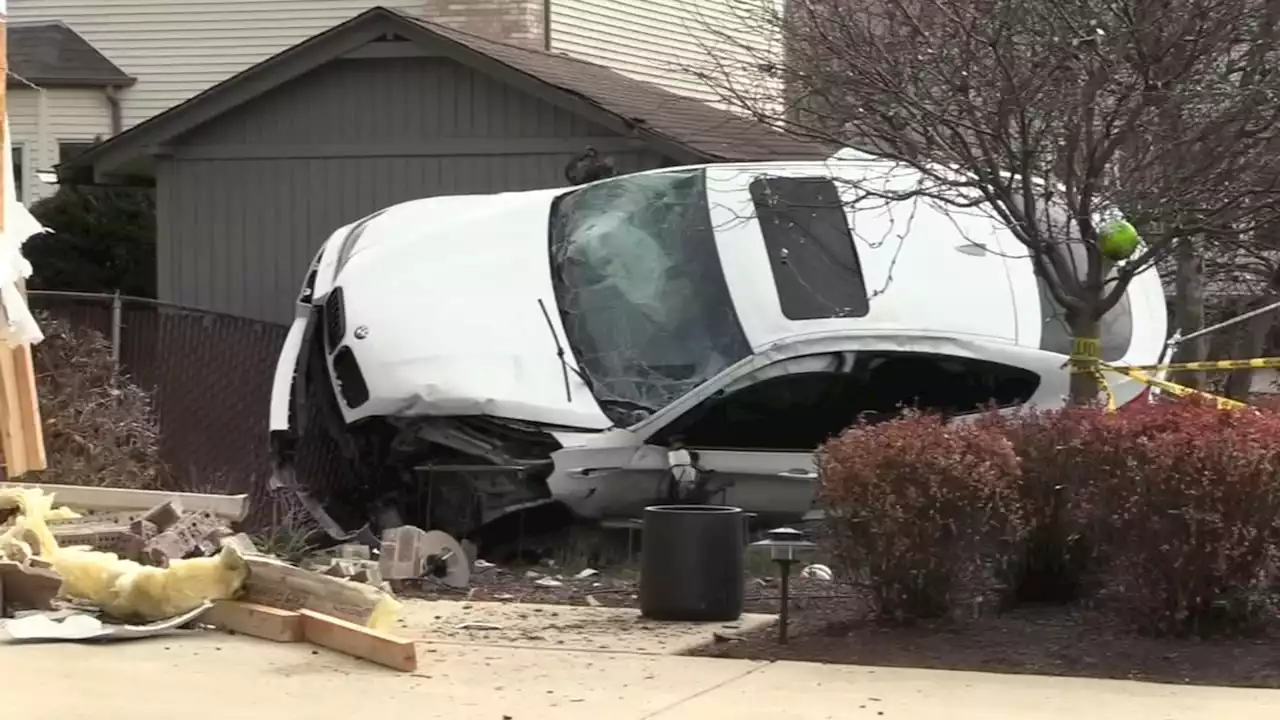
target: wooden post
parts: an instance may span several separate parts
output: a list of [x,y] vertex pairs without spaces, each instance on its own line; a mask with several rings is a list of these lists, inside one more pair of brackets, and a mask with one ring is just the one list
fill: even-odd
[[[35,377],[30,345],[24,344],[10,349],[6,341],[0,348],[0,446],[3,452],[6,477],[15,478],[33,470],[42,470],[47,468],[41,421],[36,394]],[[0,148],[9,148],[12,141],[8,136],[7,109],[7,0],[0,0],[0,106]],[[6,178],[0,204],[0,234],[5,230],[8,199],[7,177],[10,170],[11,152],[6,151],[0,159],[0,178]],[[25,301],[25,285],[19,280],[19,288]],[[14,237],[13,242],[21,241]]]
[[[7,0],[0,0],[0,76],[3,80],[0,84],[0,119],[4,120],[3,127],[0,131],[6,141],[12,142],[7,136],[8,132],[7,113],[7,83],[8,71],[7,48]],[[4,173],[9,171],[8,167],[11,161],[11,153],[5,153],[5,157],[0,158],[0,178],[5,177]],[[0,202],[0,232],[4,232],[7,197],[4,202]],[[6,146],[8,142],[0,143],[0,147]]]

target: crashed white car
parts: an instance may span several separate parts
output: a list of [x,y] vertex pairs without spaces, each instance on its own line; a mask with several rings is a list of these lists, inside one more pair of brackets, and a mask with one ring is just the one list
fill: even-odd
[[[330,433],[360,473],[359,487],[339,498],[308,498],[314,512],[351,502],[368,503],[368,515],[466,534],[519,510],[552,505],[587,519],[636,517],[646,505],[667,501],[727,503],[773,520],[795,520],[813,507],[816,447],[860,418],[890,417],[906,404],[961,416],[1000,406],[1061,406],[1069,384],[1064,364],[1072,343],[1058,306],[1038,281],[1023,246],[987,213],[919,199],[889,201],[864,189],[878,174],[903,172],[872,158],[850,160],[681,167],[616,177],[583,186],[487,195],[437,197],[398,204],[340,229],[323,245],[307,276],[272,388],[271,433],[278,484],[308,485],[293,475],[300,434]],[[1103,359],[1136,365],[1159,362],[1166,337],[1166,307],[1160,281],[1154,271],[1140,274],[1103,323]],[[1133,381],[1112,379],[1117,402],[1129,402],[1144,389]],[[351,527],[323,518],[334,533]]]

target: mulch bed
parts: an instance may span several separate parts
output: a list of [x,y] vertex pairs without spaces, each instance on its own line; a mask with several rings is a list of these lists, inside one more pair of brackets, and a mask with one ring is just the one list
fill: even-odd
[[[1273,639],[1180,640],[1143,637],[1106,615],[1073,607],[1053,606],[1021,608],[993,617],[961,622],[932,622],[906,628],[883,627],[867,620],[866,606],[857,592],[833,582],[793,578],[789,644],[777,645],[777,627],[738,637],[727,636],[690,654],[703,656],[763,660],[797,660],[830,663],[1125,679],[1187,684],[1280,688],[1280,642]],[[401,593],[413,597],[621,607],[637,607],[638,590],[634,571],[611,572],[578,579],[553,567],[541,566],[534,569],[488,568],[474,573],[470,590],[454,590],[427,582]],[[748,580],[745,592],[747,612],[777,613],[778,580]],[[557,587],[538,586],[539,578],[551,577],[563,584]]]

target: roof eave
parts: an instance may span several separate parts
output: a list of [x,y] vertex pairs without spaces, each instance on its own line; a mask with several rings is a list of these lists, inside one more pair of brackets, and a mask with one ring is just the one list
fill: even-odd
[[26,87],[34,85],[42,89],[71,88],[100,87],[130,87],[137,83],[136,78],[124,75],[117,77],[77,77],[71,76],[45,77],[37,76],[21,76],[26,82],[10,77],[6,85],[13,87]]

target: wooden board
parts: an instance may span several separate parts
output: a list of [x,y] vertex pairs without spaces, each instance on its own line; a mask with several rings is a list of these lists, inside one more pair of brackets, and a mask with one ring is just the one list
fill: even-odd
[[28,472],[46,469],[46,465],[38,405],[35,400],[34,377],[31,364],[29,345],[11,349],[0,339],[0,449],[3,453],[6,478],[16,478]]
[[63,505],[73,508],[112,511],[147,511],[169,500],[178,500],[185,511],[192,512],[208,511],[221,518],[234,522],[242,521],[248,510],[248,494],[222,495],[65,485],[12,481],[0,483],[0,488],[38,488],[55,495],[54,507]]
[[304,638],[302,617],[299,613],[247,602],[225,600],[216,602],[210,609],[200,616],[199,622],[210,625],[218,629],[277,642],[301,642]]
[[307,641],[317,645],[401,671],[412,672],[417,669],[417,657],[415,643],[411,640],[397,638],[338,618],[307,610],[301,610],[304,636]]

